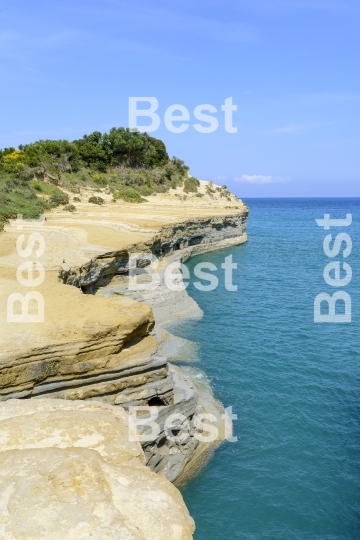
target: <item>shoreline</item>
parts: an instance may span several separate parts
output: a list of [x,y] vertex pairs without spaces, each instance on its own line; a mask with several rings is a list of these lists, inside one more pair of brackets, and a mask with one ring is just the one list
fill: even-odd
[[[168,332],[164,326],[165,323],[173,323],[178,320],[201,318],[204,314],[194,299],[189,296],[186,290],[179,292],[170,291],[164,283],[164,271],[169,264],[178,261],[184,262],[195,256],[239,245],[247,241],[246,232],[222,238],[221,229],[218,237],[211,237],[209,243],[205,233],[203,243],[193,246],[185,246],[180,249],[172,250],[161,257],[157,271],[162,282],[155,290],[135,292],[128,290],[127,266],[124,252],[105,254],[105,265],[102,258],[88,263],[85,267],[61,272],[61,278],[67,283],[80,287],[87,294],[107,298],[115,296],[120,297],[128,297],[150,307],[154,315],[155,326],[152,334],[157,342],[157,350],[165,358],[170,370],[177,369],[183,383],[195,391],[194,407],[183,410],[181,400],[176,408],[164,401],[163,405],[167,405],[170,412],[184,414],[190,421],[195,411],[213,415],[216,419],[215,426],[220,434],[213,443],[194,443],[194,447],[188,455],[183,458],[183,462],[175,475],[168,472],[166,468],[159,467],[157,460],[158,449],[152,448],[148,458],[148,465],[156,472],[165,476],[174,483],[192,475],[192,468],[199,469],[203,457],[206,462],[206,455],[225,440],[225,423],[223,419],[225,411],[221,403],[214,397],[210,386],[208,391],[203,393],[193,378],[189,378],[179,366],[172,364],[164,349],[168,340],[176,340],[176,336]],[[179,236],[175,236],[173,230],[181,229],[180,241],[184,242],[187,222],[176,225],[159,233],[145,245],[132,245],[131,252],[135,253],[146,249],[159,252],[164,244],[169,251],[169,245],[179,244]],[[191,220],[192,234],[198,235],[202,228],[196,221]],[[114,275],[109,282],[109,275],[119,264],[125,274],[118,276]],[[183,449],[175,445],[177,451],[182,455]],[[190,433],[195,434],[196,430],[192,425]],[[182,282],[182,275],[179,274],[178,283]],[[147,455],[147,444],[143,449]]]
[[[22,407],[35,402],[45,409],[55,402],[97,404],[126,411],[131,406],[145,406],[150,410],[156,406],[159,411],[160,434],[155,442],[142,444],[144,463],[160,478],[167,479],[176,484],[181,484],[196,473],[209,458],[213,449],[224,439],[224,429],[221,425],[222,406],[209,391],[203,393],[181,367],[171,363],[171,347],[179,347],[179,341],[163,328],[165,323],[202,316],[202,311],[186,291],[174,293],[161,284],[155,292],[147,291],[134,294],[126,290],[129,253],[152,253],[160,259],[158,271],[161,277],[167,264],[177,261],[184,262],[193,256],[245,243],[248,208],[240,202],[231,208],[222,201],[208,207],[194,198],[186,205],[176,197],[165,196],[142,208],[141,220],[134,207],[123,205],[130,213],[125,226],[123,213],[120,222],[113,221],[118,207],[113,206],[105,221],[89,214],[89,205],[84,205],[84,215],[68,218],[55,212],[47,215],[45,224],[27,224],[25,234],[36,232],[44,236],[48,249],[42,262],[46,270],[46,281],[38,290],[44,297],[47,313],[44,324],[29,328],[26,324],[2,325],[0,364],[0,408],[11,406]],[[10,226],[1,235],[0,272],[1,300],[5,309],[6,295],[15,290],[26,292],[14,282],[15,268],[23,261],[12,253],[18,233]],[[171,413],[184,415],[190,422],[189,439],[186,443],[165,441],[165,419]],[[220,435],[214,444],[198,442],[196,435],[200,430],[194,423],[194,416],[203,412],[215,414]],[[103,248],[105,242],[114,244],[115,250]],[[89,217],[96,225],[96,229],[89,225]],[[103,209],[95,209],[98,214],[103,215]],[[96,239],[97,245],[86,242]]]

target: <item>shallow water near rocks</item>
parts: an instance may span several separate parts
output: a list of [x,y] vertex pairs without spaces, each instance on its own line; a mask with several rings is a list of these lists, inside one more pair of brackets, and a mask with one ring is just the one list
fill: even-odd
[[[216,396],[239,417],[233,424],[239,442],[223,444],[200,474],[182,489],[185,501],[196,522],[195,540],[245,539],[250,540],[355,540],[360,538],[360,290],[360,199],[247,200],[250,210],[247,244],[228,250],[200,256],[188,261],[190,272],[199,261],[209,261],[219,266],[230,252],[238,266],[234,280],[238,286],[238,292],[225,291],[222,280],[214,292],[200,292],[190,284],[188,291],[205,312],[203,320],[180,322],[171,328],[176,334],[199,344],[199,361],[194,365],[207,373]],[[323,291],[332,294],[335,290],[324,282],[323,271],[326,263],[343,258],[328,259],[323,250],[323,238],[330,233],[347,232],[353,240],[353,251],[346,261],[353,268],[352,282],[344,288],[352,298],[352,324],[314,324],[314,297]],[[327,213],[339,219],[351,212],[354,221],[350,227],[327,231],[317,226],[315,220]]]

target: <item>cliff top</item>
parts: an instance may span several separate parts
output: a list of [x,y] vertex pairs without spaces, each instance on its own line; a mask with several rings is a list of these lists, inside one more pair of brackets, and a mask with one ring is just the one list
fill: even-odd
[[[140,204],[128,203],[122,200],[112,203],[112,194],[103,191],[83,190],[79,197],[80,202],[75,202],[76,208],[74,212],[65,211],[63,206],[47,211],[45,223],[40,226],[35,223],[24,224],[24,229],[39,230],[47,239],[45,252],[40,261],[47,270],[54,270],[65,264],[75,266],[82,264],[102,252],[125,249],[134,244],[149,240],[163,227],[191,219],[219,217],[243,213],[246,207],[243,202],[231,194],[224,197],[220,187],[205,181],[200,181],[198,192],[185,194],[181,188],[172,189],[167,193],[148,196],[147,202]],[[0,267],[17,267],[20,258],[16,255],[16,239],[20,234],[16,227],[6,224],[4,233],[0,234]],[[100,205],[87,202],[93,196],[100,196],[105,202]],[[209,193],[209,185],[213,191]],[[68,192],[69,197],[75,196]]]
[[[103,191],[99,193],[105,202],[101,205],[89,203],[88,199],[95,194],[90,190],[84,190],[80,195],[81,201],[76,203],[76,212],[65,212],[62,206],[46,212],[46,222],[24,222],[21,231],[16,227],[17,221],[11,221],[0,234],[0,340],[3,352],[32,350],[47,343],[80,341],[99,334],[107,325],[118,333],[122,327],[125,341],[143,324],[152,325],[151,309],[128,298],[102,298],[85,295],[78,289],[63,284],[59,279],[59,271],[82,266],[92,259],[106,253],[124,250],[135,244],[151,240],[162,228],[190,220],[202,218],[217,218],[243,213],[246,209],[245,205],[233,195],[224,194],[224,189],[202,180],[196,193],[184,194],[182,188],[171,189],[168,193],[149,196],[148,201],[141,204],[134,204],[123,201],[112,202],[112,195]],[[44,297],[45,315],[43,324],[15,323],[7,322],[7,303],[10,295],[16,293],[23,295],[31,291],[39,292]],[[45,270],[45,276],[41,284],[31,288],[19,282],[19,266],[27,262],[38,260]],[[19,256],[16,245],[20,235],[25,235],[21,248],[25,249],[31,233],[38,233],[44,238],[45,250],[37,260],[34,254],[39,245],[37,242],[29,256]],[[24,269],[21,274],[27,280],[28,270]],[[34,280],[39,274],[35,269]],[[17,307],[20,313],[20,303]]]

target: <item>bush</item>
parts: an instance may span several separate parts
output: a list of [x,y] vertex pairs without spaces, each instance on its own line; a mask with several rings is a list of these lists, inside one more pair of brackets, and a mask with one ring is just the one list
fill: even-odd
[[62,209],[65,211],[73,212],[76,211],[76,207],[74,205],[70,204],[71,205],[67,205]]
[[213,197],[213,195],[215,192],[214,186],[212,182],[209,182],[206,186],[206,192],[209,196]]
[[44,191],[43,190],[42,183],[38,181],[34,181],[33,183],[33,187],[35,191],[40,192]]
[[113,198],[115,201],[119,199],[126,201],[124,202],[137,203],[147,202],[139,193],[138,191],[131,187],[124,187],[118,191],[114,193]]
[[141,195],[145,196],[149,196],[153,194],[153,189],[148,185],[137,186],[137,190],[140,194]]
[[60,190],[57,190],[54,194],[50,196],[49,202],[51,207],[54,208],[60,205],[65,205],[69,203],[69,199],[68,195]]
[[189,193],[192,192],[196,193],[198,190],[199,185],[200,187],[200,181],[197,179],[193,177],[190,177],[185,180],[183,189],[185,193]]
[[20,179],[25,180],[31,180],[35,175],[37,171],[36,169],[25,166],[21,166],[19,170],[17,175]]
[[24,189],[24,192],[14,191],[5,195],[2,194],[0,200],[0,222],[5,223],[10,219],[15,219],[18,214],[22,214],[25,219],[37,219],[49,206],[46,202],[39,198],[29,190]]
[[[47,209],[69,205],[69,198],[63,190],[77,195],[84,186],[94,190],[107,186],[108,192],[115,193],[115,200],[120,199],[133,203],[145,203],[144,197],[158,193],[165,193],[171,188],[175,188],[183,185],[189,169],[182,160],[175,157],[170,159],[163,142],[146,134],[133,132],[124,128],[112,128],[109,133],[94,132],[78,140],[70,142],[65,140],[42,140],[26,145],[20,145],[18,149],[11,147],[0,150],[0,192],[9,197],[0,201],[0,219],[1,225],[18,214],[23,214],[25,218],[36,218]],[[196,192],[196,183],[186,180],[186,188]],[[96,204],[103,204],[102,198],[98,197],[92,200]]]
[[102,187],[103,187],[107,186],[108,182],[107,177],[104,175],[98,174],[94,174],[92,178],[93,181],[98,185]]
[[73,200],[75,202],[81,202],[81,199],[78,197],[74,197]]
[[100,205],[104,204],[105,200],[100,197],[96,196],[91,196],[88,201],[90,203],[91,203],[95,204]]

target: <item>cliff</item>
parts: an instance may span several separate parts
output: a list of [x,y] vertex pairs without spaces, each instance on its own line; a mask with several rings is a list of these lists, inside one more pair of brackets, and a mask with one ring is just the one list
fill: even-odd
[[[154,478],[164,477],[163,482],[181,480],[209,448],[209,444],[199,442],[197,435],[202,430],[194,424],[194,415],[208,411],[216,415],[220,441],[224,436],[221,405],[210,394],[204,395],[180,368],[169,363],[166,353],[166,342],[169,336],[162,325],[177,317],[201,316],[201,311],[185,291],[178,293],[169,290],[163,283],[164,270],[169,262],[184,261],[193,255],[246,242],[247,207],[234,197],[230,200],[206,195],[206,183],[202,183],[200,192],[202,197],[190,196],[185,199],[176,192],[151,197],[141,208],[123,203],[111,203],[109,198],[103,208],[81,202],[75,215],[57,211],[49,213],[45,223],[21,223],[22,229],[9,225],[1,236],[0,266],[1,308],[0,401],[0,412],[16,403],[24,411],[39,406],[43,412],[52,411],[53,403],[84,403],[83,407],[104,407],[109,415],[136,405],[158,410],[160,431],[154,440],[142,442],[144,463],[158,474]],[[16,270],[24,260],[16,251],[16,243],[20,234],[28,235],[35,232],[45,239],[46,249],[39,260],[46,270],[45,280],[35,288],[44,297],[45,315],[43,323],[9,323],[6,318],[6,305],[9,295],[15,292],[25,294],[30,289],[16,281]],[[160,286],[150,291],[129,291],[128,286],[129,257],[135,253],[151,253],[159,259]],[[30,465],[26,472],[33,478],[50,449],[34,446],[28,457],[22,457],[22,435],[18,447],[20,464],[23,459]],[[177,426],[177,437],[171,441],[167,436],[164,420],[171,414],[182,414],[188,421],[190,427]],[[91,470],[101,467],[104,481],[121,473],[103,467],[97,454],[87,449],[85,458]],[[57,444],[50,444],[57,463],[68,463],[70,468],[82,458],[72,448],[67,456],[54,448]],[[14,474],[16,466],[6,444],[0,442],[6,465],[4,475]],[[157,538],[189,538],[189,526],[184,522],[182,526],[185,532],[158,534]],[[132,536],[128,538],[152,538],[156,536]],[[65,416],[60,406],[57,418]],[[6,523],[13,524],[15,518],[10,516]],[[114,538],[120,535],[108,536],[104,532],[102,538]],[[85,522],[92,520],[91,514],[86,514]],[[49,532],[47,538],[58,538]]]

